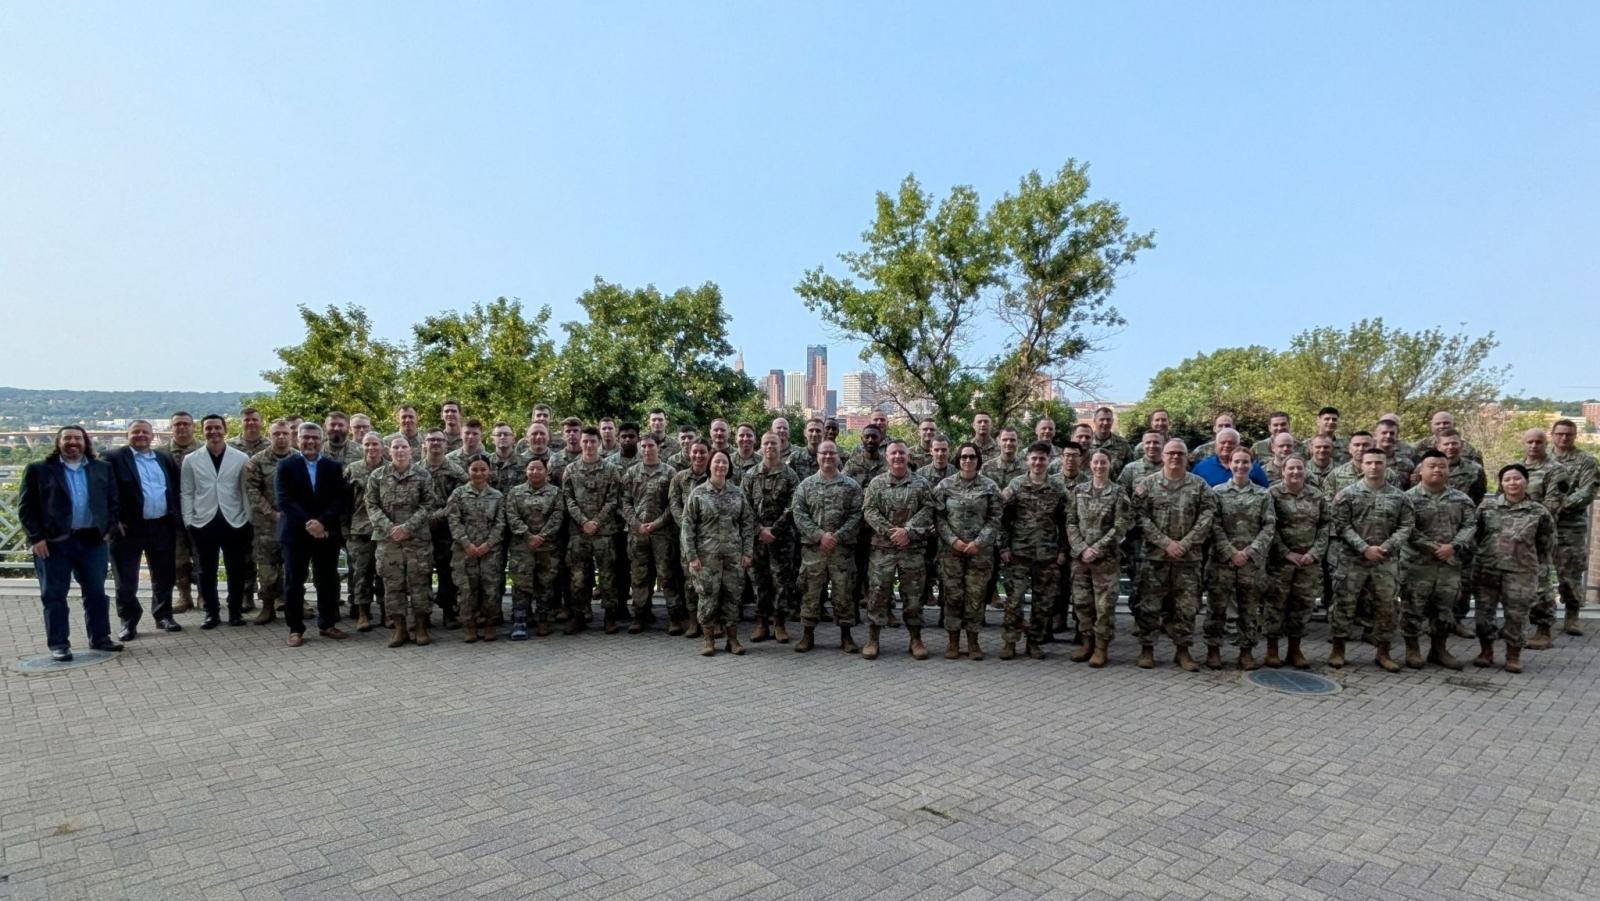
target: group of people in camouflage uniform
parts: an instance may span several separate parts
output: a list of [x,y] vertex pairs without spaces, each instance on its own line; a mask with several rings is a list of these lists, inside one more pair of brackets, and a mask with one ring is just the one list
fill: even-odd
[[[400,431],[383,439],[364,415],[329,414],[323,453],[342,463],[352,501],[345,526],[350,612],[362,632],[381,621],[393,630],[389,645],[428,644],[431,606],[468,642],[495,641],[509,572],[512,640],[587,628],[597,593],[606,632],[642,632],[654,623],[653,596],[660,588],[670,634],[701,638],[700,654],[745,653],[738,634],[742,610],[754,603],[753,641],[788,642],[796,618],[803,630],[794,650],[812,651],[820,622],[836,623],[842,650],[875,659],[884,629],[904,625],[912,658],[927,659],[922,629],[932,610],[947,634],[945,658],[983,660],[980,636],[989,606],[1002,610],[1001,659],[1044,657],[1044,645],[1076,622],[1074,661],[1106,666],[1121,578],[1129,578],[1138,667],[1154,667],[1157,638],[1171,640],[1179,668],[1199,670],[1190,648],[1201,608],[1206,667],[1222,668],[1221,648],[1232,639],[1239,668],[1310,666],[1301,645],[1319,602],[1329,611],[1332,668],[1342,667],[1358,626],[1382,669],[1463,666],[1447,648],[1450,636],[1478,637],[1477,666],[1494,666],[1497,640],[1508,671],[1521,671],[1521,649],[1550,647],[1557,601],[1565,605],[1564,631],[1578,636],[1588,508],[1598,485],[1595,459],[1576,447],[1576,426],[1568,419],[1524,434],[1525,457],[1495,473],[1499,491],[1489,496],[1480,454],[1455,429],[1451,413],[1435,414],[1430,436],[1413,446],[1400,440],[1397,417],[1340,437],[1338,410],[1324,408],[1311,437],[1296,438],[1288,414],[1273,414],[1267,436],[1247,447],[1226,413],[1215,420],[1213,440],[1191,450],[1168,434],[1167,413],[1156,410],[1137,446],[1115,432],[1109,407],[1058,442],[1053,420],[1041,419],[1024,448],[1019,431],[978,412],[971,440],[954,447],[930,420],[919,423],[917,441],[888,440],[887,418],[877,413],[848,459],[840,453],[836,420],[808,419],[802,443],[791,444],[787,419],[775,418],[766,431],[714,419],[703,438],[688,427],[668,436],[665,413],[652,410],[643,429],[631,422],[562,420],[560,446],[552,450],[550,408],[540,403],[520,441],[508,422],[486,427],[447,401],[435,429],[422,431],[413,406],[396,411]],[[257,539],[254,584],[262,605],[256,623],[271,622],[284,587],[272,534],[274,467],[289,454],[296,424],[246,410],[236,446],[251,455],[247,478]],[[175,420],[172,452],[180,458],[200,446]],[[180,612],[189,605],[186,561],[180,551]],[[1391,655],[1397,625],[1405,644],[1403,660]],[[864,599],[868,635],[855,642]]]

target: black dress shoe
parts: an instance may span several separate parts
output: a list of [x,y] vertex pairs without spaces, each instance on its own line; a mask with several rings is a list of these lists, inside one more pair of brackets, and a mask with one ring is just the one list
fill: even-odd
[[238,627],[247,625],[248,623],[246,619],[241,616],[239,617],[233,617],[229,619],[228,624],[230,626]]
[[169,617],[157,621],[158,628],[170,633],[181,632],[184,628],[174,619]]
[[208,614],[199,628],[203,630],[211,630],[217,628],[220,624],[220,619],[215,615]]
[[124,646],[119,643],[111,641],[108,639],[99,642],[91,643],[91,649],[104,652],[119,652],[124,650]]
[[134,623],[124,623],[119,633],[118,640],[124,642],[135,640],[138,636]]
[[60,649],[52,649],[51,654],[52,659],[57,662],[69,662],[73,660],[73,655],[70,649],[62,648]]

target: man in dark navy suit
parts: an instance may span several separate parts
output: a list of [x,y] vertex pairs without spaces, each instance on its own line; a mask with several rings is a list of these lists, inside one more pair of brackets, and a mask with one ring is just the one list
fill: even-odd
[[24,471],[18,504],[19,517],[34,555],[35,570],[40,586],[48,645],[55,661],[71,661],[69,611],[66,600],[72,579],[79,584],[91,649],[120,652],[124,646],[111,640],[107,596],[104,590],[108,556],[107,539],[118,520],[118,499],[108,463],[97,459],[85,428],[75,425],[58,429],[54,448],[44,460],[30,463]]
[[303,642],[304,585],[309,567],[317,592],[317,622],[320,636],[335,640],[345,640],[349,636],[337,627],[340,581],[337,568],[340,545],[340,523],[347,495],[340,463],[321,455],[322,429],[314,423],[301,424],[298,435],[300,455],[292,455],[278,465],[275,478],[278,506],[281,513],[276,529],[281,548],[285,582],[285,617],[290,633],[287,645],[298,648]]
[[176,542],[183,528],[179,494],[180,477],[176,460],[167,452],[153,448],[154,431],[149,421],[135,419],[128,428],[128,445],[106,454],[118,498],[120,512],[110,545],[116,588],[116,608],[121,624],[120,641],[134,640],[144,611],[138,599],[139,566],[143,559],[150,570],[152,593],[152,614],[158,628],[171,632],[183,631],[173,616],[172,597],[176,576]]

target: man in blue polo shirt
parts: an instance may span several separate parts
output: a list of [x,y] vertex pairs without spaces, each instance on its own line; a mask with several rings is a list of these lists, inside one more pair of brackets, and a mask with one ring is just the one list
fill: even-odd
[[[1214,441],[1216,450],[1214,455],[1199,462],[1193,467],[1192,472],[1206,481],[1207,484],[1214,487],[1230,480],[1231,475],[1227,461],[1240,445],[1240,435],[1234,428],[1224,428],[1216,433]],[[1265,488],[1270,487],[1270,482],[1265,471],[1258,462],[1252,461],[1250,476],[1251,481]]]

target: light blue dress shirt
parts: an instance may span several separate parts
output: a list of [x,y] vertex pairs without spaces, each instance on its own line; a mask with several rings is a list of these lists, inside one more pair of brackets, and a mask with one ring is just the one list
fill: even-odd
[[167,515],[167,490],[166,475],[155,452],[148,451],[143,453],[135,452],[134,457],[143,495],[143,518],[147,520],[160,519]]
[[71,528],[75,531],[92,527],[93,523],[90,507],[87,471],[83,461],[79,461],[75,466],[63,460],[62,465],[72,504]]

